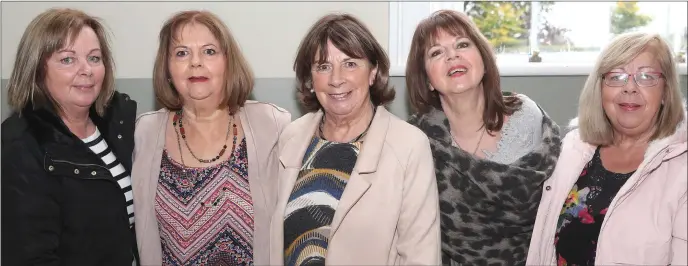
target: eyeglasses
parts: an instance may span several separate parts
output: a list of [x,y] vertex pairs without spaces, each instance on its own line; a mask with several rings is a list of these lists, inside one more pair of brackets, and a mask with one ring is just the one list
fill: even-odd
[[657,85],[658,81],[665,76],[660,72],[642,72],[631,73],[619,72],[609,72],[603,75],[604,82],[607,86],[614,87],[621,87],[626,85],[630,77],[632,76],[636,84],[641,87],[649,87]]

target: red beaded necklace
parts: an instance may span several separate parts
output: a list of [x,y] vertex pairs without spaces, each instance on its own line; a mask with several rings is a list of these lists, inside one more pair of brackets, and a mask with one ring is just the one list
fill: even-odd
[[[210,163],[214,162],[224,155],[226,150],[227,146],[226,144],[230,133],[230,129],[233,129],[233,142],[232,147],[230,151],[234,151],[236,146],[238,131],[235,123],[233,123],[233,118],[230,118],[228,126],[225,140],[223,146],[218,155],[210,159],[202,159],[197,157],[191,149],[186,139],[185,130],[182,123],[183,113],[180,109],[179,111],[176,111],[173,117],[173,125],[177,134],[177,140],[180,152],[180,157],[182,161],[182,164],[185,164],[183,158],[181,150],[181,146],[180,135],[182,140],[192,156],[197,160],[202,163]],[[176,127],[178,123],[179,127],[178,132]]]

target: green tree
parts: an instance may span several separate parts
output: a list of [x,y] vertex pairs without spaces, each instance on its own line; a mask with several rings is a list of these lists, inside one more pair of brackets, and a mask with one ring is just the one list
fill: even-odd
[[508,2],[465,2],[465,11],[473,20],[481,32],[491,43],[497,49],[516,46],[522,42],[519,39],[527,33],[527,29],[523,27],[521,17],[524,15],[525,9],[519,7],[516,3]]
[[611,18],[611,29],[612,33],[616,35],[631,31],[637,28],[645,26],[652,21],[652,17],[638,13],[639,9],[637,2],[617,2],[616,6],[613,10]]
[[[522,46],[527,47],[531,28],[532,5],[532,1],[495,2],[475,1],[464,1],[464,9],[466,14],[470,16],[484,35],[489,39],[495,48],[500,49],[517,46]],[[543,43],[551,43],[553,39],[563,39],[562,35],[569,30],[557,27],[549,23],[543,15],[540,21],[540,27],[538,35],[543,37],[541,37]],[[540,9],[541,15],[549,12],[554,4],[552,1],[544,1],[540,3]]]

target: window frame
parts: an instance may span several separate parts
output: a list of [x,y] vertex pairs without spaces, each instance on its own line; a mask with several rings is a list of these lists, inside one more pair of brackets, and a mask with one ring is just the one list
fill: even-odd
[[[525,57],[523,63],[511,63],[497,62],[501,76],[586,76],[590,74],[594,67],[595,62],[583,63],[566,63],[528,62]],[[404,50],[402,41],[406,34],[413,36],[413,30],[403,31],[404,15],[404,9],[408,10],[414,2],[389,2],[389,39],[390,76],[397,77],[401,77],[405,76],[405,66],[397,64],[405,59],[401,58],[409,55],[401,53]],[[455,1],[453,2],[436,2],[428,3],[432,9],[459,7],[463,8],[463,1]],[[678,75],[688,75],[688,63],[677,63]]]

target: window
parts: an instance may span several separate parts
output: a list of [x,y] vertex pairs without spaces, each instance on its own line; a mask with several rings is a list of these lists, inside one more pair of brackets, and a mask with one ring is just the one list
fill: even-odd
[[552,75],[561,74],[588,75],[600,51],[616,34],[632,31],[649,31],[659,33],[668,41],[678,58],[680,73],[686,75],[687,9],[687,2],[508,2],[460,1],[458,2],[390,2],[390,29],[389,48],[393,75],[403,75],[412,37],[417,24],[433,12],[442,9],[451,9],[467,13],[490,41],[495,49],[498,64],[503,74],[525,75],[543,73]]

